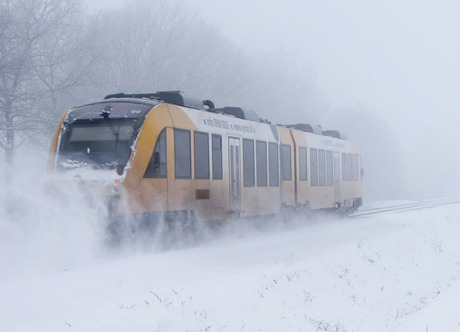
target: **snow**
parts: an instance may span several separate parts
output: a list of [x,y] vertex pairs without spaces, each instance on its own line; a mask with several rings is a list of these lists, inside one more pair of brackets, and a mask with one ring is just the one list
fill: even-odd
[[[54,177],[56,181],[62,180],[67,181],[71,180],[76,181],[80,180],[85,181],[97,181],[101,183],[101,185],[108,183],[113,183],[115,180],[122,181],[123,177],[117,174],[116,169],[93,169],[89,167],[75,167],[74,169],[68,168],[65,172],[57,173]],[[70,165],[70,163],[67,164]]]
[[401,325],[394,331],[406,331],[409,326],[411,331],[456,331],[460,330],[460,316],[459,311],[460,285],[459,281],[454,283],[455,284],[450,285],[446,292],[439,294],[435,301],[429,301],[423,309],[403,319]]
[[[357,218],[339,218],[328,215],[307,219],[301,216],[256,221],[238,220],[205,233],[197,242],[175,242],[168,247],[153,238],[150,243],[127,244],[117,250],[104,245],[102,220],[105,216],[95,198],[89,198],[71,189],[72,197],[48,192],[38,184],[26,193],[17,184],[8,196],[0,197],[0,249],[0,331],[64,331],[255,331],[460,331],[459,299],[460,291],[460,203],[415,211]],[[5,205],[6,199],[17,204]],[[367,205],[377,207],[381,202]]]

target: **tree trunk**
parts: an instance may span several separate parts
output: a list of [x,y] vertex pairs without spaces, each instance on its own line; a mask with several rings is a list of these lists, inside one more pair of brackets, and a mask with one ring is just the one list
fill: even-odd
[[5,154],[5,160],[7,176],[9,175],[9,170],[11,170],[13,166],[14,160],[14,155],[15,143],[14,145],[15,134],[14,125],[11,106],[13,104],[9,101],[4,111],[6,131]]
[[[14,128],[8,126],[7,131],[5,155],[5,160],[7,167],[12,167],[14,162]],[[11,123],[12,126],[12,120],[10,123]]]

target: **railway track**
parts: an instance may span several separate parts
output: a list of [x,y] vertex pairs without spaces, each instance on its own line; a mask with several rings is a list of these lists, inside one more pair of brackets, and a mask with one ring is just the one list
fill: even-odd
[[371,215],[397,213],[416,210],[424,209],[439,206],[452,204],[456,204],[460,203],[460,199],[456,198],[450,198],[448,199],[443,199],[429,200],[410,203],[400,204],[382,207],[365,209],[356,212],[349,215],[351,217],[365,217]]

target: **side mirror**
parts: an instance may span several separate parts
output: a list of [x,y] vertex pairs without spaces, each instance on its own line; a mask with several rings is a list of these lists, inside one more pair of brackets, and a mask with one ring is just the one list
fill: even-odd
[[118,175],[122,175],[124,171],[125,165],[120,163],[117,166],[117,173]]
[[361,179],[364,175],[364,168],[362,168],[360,169]]

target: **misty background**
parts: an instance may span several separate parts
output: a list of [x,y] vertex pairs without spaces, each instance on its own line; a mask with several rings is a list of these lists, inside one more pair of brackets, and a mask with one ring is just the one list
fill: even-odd
[[49,145],[62,113],[69,107],[102,99],[107,94],[121,92],[150,92],[160,90],[180,90],[199,98],[213,100],[217,106],[239,106],[255,110],[260,116],[278,124],[305,123],[319,124],[325,129],[338,129],[360,146],[365,170],[363,199],[417,199],[458,195],[460,180],[457,170],[459,133],[457,129],[459,102],[460,70],[459,25],[460,3],[453,1],[430,2],[426,1],[305,1],[243,0],[223,1],[197,0],[193,2],[173,0],[99,1],[12,0],[0,2],[0,169],[4,175],[8,165],[24,165],[25,155],[34,150],[34,168],[44,170]]

